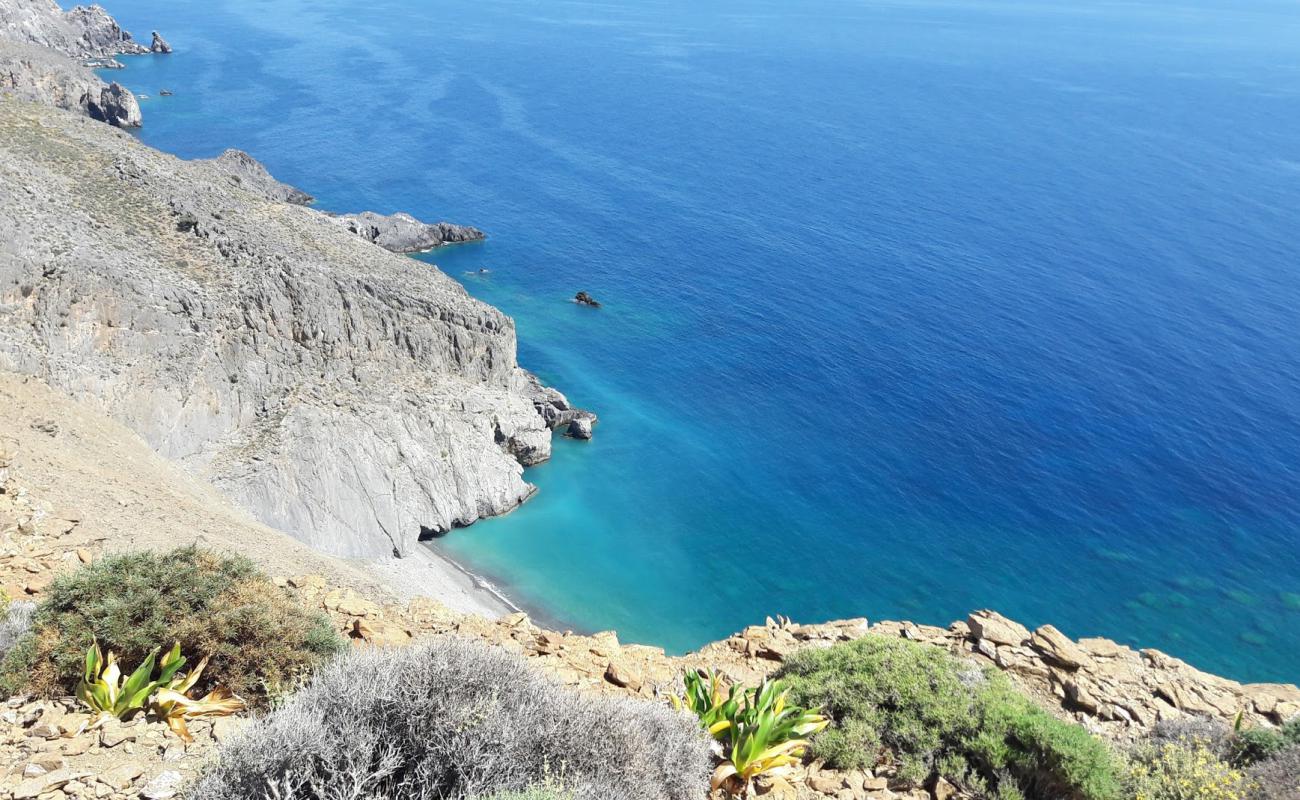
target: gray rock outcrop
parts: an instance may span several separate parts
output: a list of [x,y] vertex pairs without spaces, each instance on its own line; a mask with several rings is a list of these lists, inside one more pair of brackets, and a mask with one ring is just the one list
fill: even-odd
[[173,48],[157,31],[153,31],[151,44],[149,48],[150,52],[156,54],[169,54],[173,52]]
[[75,7],[61,16],[71,30],[74,38],[74,50],[66,54],[73,56],[110,57],[117,55],[143,54],[149,52],[147,48],[133,40],[130,33],[124,30],[106,10],[98,5]]
[[338,215],[334,218],[350,232],[393,252],[402,253],[413,253],[426,251],[448,244],[482,240],[487,235],[475,228],[443,222],[424,223],[405,213],[398,213],[387,216],[368,211],[363,213]]
[[329,553],[360,558],[409,551],[419,538],[515,508],[535,491],[522,477],[522,467],[550,455],[551,426],[577,411],[517,365],[514,323],[502,313],[470,297],[459,284],[432,267],[389,253],[340,228],[337,220],[319,211],[267,198],[262,186],[234,180],[222,160],[187,162],[159,153],[112,129],[54,109],[0,95],[0,368],[38,376],[62,391],[95,404],[142,436],[152,447],[223,490],[261,520]]
[[7,90],[24,98],[59,108],[78,111],[96,119],[121,127],[138,127],[143,118],[137,99],[118,83],[107,84],[92,72],[93,68],[122,67],[112,56],[149,52],[131,38],[105,10],[98,6],[79,6],[64,14],[52,0],[0,0],[0,90]]
[[137,127],[142,123],[139,103],[133,95],[118,84],[107,84],[86,68],[61,55],[39,46],[0,40],[0,91],[7,91],[29,100],[85,114],[95,119],[123,127]]
[[142,115],[137,99],[133,94],[118,83],[114,82],[100,89],[99,103],[90,105],[90,115],[94,118],[121,127],[140,127],[142,123]]
[[246,152],[232,148],[225,151],[210,162],[215,169],[227,177],[234,185],[270,200],[300,205],[309,205],[315,200],[312,196],[288,184],[279,181],[272,177],[265,167]]
[[138,43],[100,5],[78,6],[65,13],[53,0],[0,0],[0,38],[47,48],[74,59],[100,58],[126,54],[145,54],[149,50]]

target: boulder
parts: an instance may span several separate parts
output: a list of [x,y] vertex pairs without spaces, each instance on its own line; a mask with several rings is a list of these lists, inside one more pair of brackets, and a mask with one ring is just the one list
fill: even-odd
[[487,234],[476,228],[444,222],[424,223],[405,213],[397,213],[387,216],[367,211],[362,213],[338,215],[333,217],[349,232],[392,252],[401,253],[423,252],[449,244],[483,240]]
[[971,613],[966,622],[974,639],[985,639],[999,645],[1019,646],[1031,637],[1028,629],[994,611],[982,610]]
[[113,82],[101,89],[99,94],[98,103],[91,105],[91,116],[115,126],[125,128],[134,128],[142,126],[142,115],[138,101],[134,95],[120,84]]
[[594,416],[576,417],[570,421],[565,431],[566,435],[572,438],[583,440],[590,440],[593,435],[593,428],[592,424]]
[[1050,661],[1071,670],[1077,669],[1089,663],[1091,659],[1081,648],[1052,625],[1043,625],[1036,630],[1030,638],[1030,645]]

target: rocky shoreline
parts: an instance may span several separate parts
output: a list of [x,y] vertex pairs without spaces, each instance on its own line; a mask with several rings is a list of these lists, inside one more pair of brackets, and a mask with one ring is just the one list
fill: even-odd
[[[484,237],[477,229],[445,223],[424,224],[407,215],[329,214],[306,208],[311,196],[276,180],[248,154],[233,149],[207,161],[181,161],[42,105],[98,116],[91,73],[70,59],[145,53],[102,9],[67,12],[35,0],[0,2],[0,59],[22,57],[0,84],[15,90],[0,93],[0,171],[4,176],[0,287],[0,368],[35,375],[78,398],[92,398],[157,449],[231,495],[261,520],[333,555],[373,558],[410,555],[418,540],[509,511],[535,493],[521,470],[549,459],[552,430],[588,437],[596,416],[577,409],[516,364],[513,321],[475,299],[434,267],[394,255]],[[116,83],[100,92],[125,107],[135,99]],[[46,80],[55,67],[83,83],[70,88]],[[119,114],[118,125],[139,123],[138,111]],[[156,35],[153,51],[163,52],[165,40]]]
[[[661,648],[625,643],[612,630],[586,635],[539,626],[523,612],[493,614],[459,610],[440,600],[417,594],[404,597],[340,569],[337,560],[265,549],[274,532],[226,525],[223,540],[204,543],[237,553],[260,547],[259,560],[283,591],[328,614],[337,630],[357,646],[401,647],[431,636],[457,635],[483,641],[519,654],[564,683],[587,691],[659,700],[676,691],[684,670],[716,669],[729,681],[752,685],[801,650],[875,636],[908,639],[1001,671],[1042,707],[1120,745],[1146,737],[1159,721],[1209,717],[1226,725],[1273,726],[1300,713],[1300,687],[1278,684],[1243,684],[1210,675],[1157,650],[1136,650],[1103,638],[1070,639],[1048,624],[1031,630],[992,611],[978,611],[943,628],[902,621],[870,621],[860,618],[805,625],[774,617],[684,656],[669,656]],[[10,765],[0,776],[0,797],[27,800],[95,797],[104,800],[166,800],[211,760],[218,745],[248,722],[241,718],[191,724],[196,741],[186,745],[168,736],[164,725],[139,720],[79,734],[85,714],[71,701],[16,698],[0,709],[0,761]],[[56,574],[92,562],[122,546],[148,544],[143,537],[132,543],[104,534],[112,530],[148,529],[154,510],[146,505],[86,502],[81,511],[58,506],[39,484],[50,459],[95,442],[93,409],[66,414],[60,400],[56,416],[36,418],[27,412],[0,417],[0,586],[15,597],[40,600]],[[835,771],[814,760],[800,766],[787,782],[763,790],[778,797],[890,800],[943,800],[933,789],[907,786],[886,762],[871,770]],[[143,500],[165,490],[147,469],[138,469],[111,490]],[[49,391],[29,379],[0,375],[0,404],[33,400],[22,390]],[[129,452],[125,441],[103,443]]]
[[[513,509],[534,493],[522,471],[549,458],[553,432],[589,439],[596,419],[517,364],[514,322],[435,269],[400,254],[485,238],[481,230],[394,214],[329,214],[310,208],[311,195],[277,180],[250,155],[234,149],[208,160],[182,162],[112,129],[140,123],[133,96],[118,84],[105,85],[77,60],[172,50],[159,34],[143,48],[97,7],[63,13],[36,0],[0,0],[0,301],[0,408],[0,514],[0,584],[13,597],[40,600],[56,574],[120,549],[194,542],[256,557],[284,591],[323,611],[357,644],[397,645],[452,632],[520,652],[565,682],[596,691],[661,698],[693,667],[717,669],[733,681],[753,684],[800,650],[870,636],[902,637],[1001,670],[1042,706],[1111,740],[1133,739],[1163,720],[1197,716],[1270,727],[1300,713],[1300,689],[1290,684],[1243,684],[1204,673],[1169,655],[1096,638],[1070,639],[1049,624],[1032,630],[989,610],[942,627],[855,619],[805,625],[775,617],[679,658],[654,647],[622,644],[613,631],[582,635],[540,627],[472,572],[419,546],[421,540]],[[70,703],[22,700],[0,712],[0,748],[14,765],[0,785],[14,799],[73,797],[167,799],[222,738],[218,726],[198,727],[199,744],[178,750],[147,726],[80,737]],[[798,780],[818,797],[897,797],[889,768],[838,774],[812,763]],[[80,498],[73,509],[44,495]]]

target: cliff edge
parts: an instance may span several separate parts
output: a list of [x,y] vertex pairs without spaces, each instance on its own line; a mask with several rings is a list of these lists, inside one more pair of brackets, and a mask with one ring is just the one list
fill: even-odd
[[280,200],[231,179],[222,161],[186,162],[153,150],[108,126],[12,97],[0,97],[0,293],[0,368],[37,376],[76,398],[88,399],[141,435],[155,450],[216,485],[262,521],[328,553],[356,558],[408,553],[418,539],[513,509],[533,493],[521,470],[550,456],[551,428],[561,398],[516,365],[514,324],[508,316],[470,297],[460,285],[434,268],[391,253],[349,232],[326,214]]

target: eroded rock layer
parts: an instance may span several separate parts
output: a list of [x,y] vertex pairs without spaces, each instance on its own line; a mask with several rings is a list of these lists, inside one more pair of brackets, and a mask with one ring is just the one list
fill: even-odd
[[[10,97],[0,97],[0,366],[34,375],[77,397],[93,399],[162,453],[216,484],[266,523],[330,553],[357,557],[406,552],[421,537],[511,509],[532,494],[521,467],[550,455],[550,422],[542,413],[556,402],[516,365],[514,324],[502,313],[469,297],[460,285],[430,266],[392,254],[346,231],[325,214],[267,196],[262,187],[231,179],[232,159],[188,163],[152,150],[110,127]],[[244,174],[261,174],[245,163]]]

